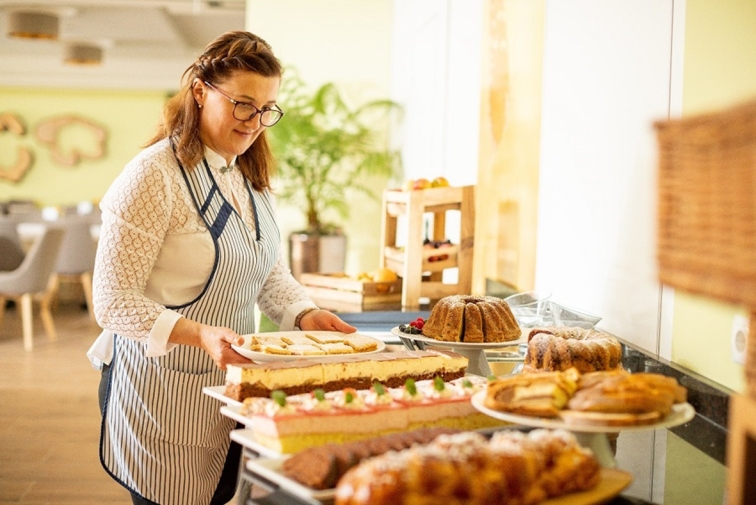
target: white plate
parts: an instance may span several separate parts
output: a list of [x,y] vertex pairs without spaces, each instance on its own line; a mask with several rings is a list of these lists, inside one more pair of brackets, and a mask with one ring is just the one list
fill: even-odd
[[695,409],[688,403],[675,404],[670,414],[656,423],[647,425],[629,426],[603,426],[570,424],[558,419],[543,418],[502,412],[488,408],[484,404],[487,391],[481,390],[474,394],[471,399],[472,404],[478,411],[497,419],[510,422],[518,425],[541,428],[562,429],[573,432],[586,433],[617,433],[623,431],[639,431],[653,429],[674,427],[690,421],[695,415]]
[[391,329],[391,332],[395,335],[401,337],[435,346],[462,349],[489,349],[509,347],[518,345],[527,342],[527,338],[522,336],[517,340],[505,342],[485,343],[476,343],[454,342],[442,341],[421,335],[412,334],[401,332],[398,326]]
[[358,333],[346,334],[340,332],[324,331],[290,331],[288,332],[275,332],[261,333],[256,335],[268,337],[301,336],[307,334],[316,335],[335,335],[345,337],[349,335],[360,335],[375,341],[377,345],[377,349],[372,351],[342,355],[336,354],[312,355],[278,355],[251,351],[249,348],[251,341],[252,334],[242,336],[245,340],[242,346],[238,346],[232,345],[232,348],[241,355],[256,362],[279,361],[292,361],[304,359],[321,358],[337,358],[342,356],[361,355],[385,351],[385,343],[378,339]]
[[225,386],[215,386],[213,387],[204,387],[202,391],[209,396],[221,401],[229,405],[241,407],[242,403],[235,399],[229,397],[225,395]]
[[286,458],[262,459],[251,459],[247,461],[247,470],[261,477],[278,486],[285,491],[291,494],[306,500],[332,500],[335,496],[335,489],[317,490],[306,486],[286,476],[282,471],[282,465]]

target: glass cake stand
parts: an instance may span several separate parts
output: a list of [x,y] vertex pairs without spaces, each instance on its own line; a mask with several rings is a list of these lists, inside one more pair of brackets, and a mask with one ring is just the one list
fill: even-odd
[[[432,346],[446,348],[461,355],[467,357],[469,361],[467,371],[469,373],[486,377],[492,376],[492,371],[488,362],[488,357],[485,351],[488,349],[500,349],[513,346],[517,346],[526,342],[526,336],[513,341],[490,343],[475,343],[451,342],[436,340],[422,335],[412,334],[401,332],[398,326],[391,329],[391,333],[398,337],[408,349],[412,350],[416,349],[420,350],[424,350],[426,346]],[[522,361],[523,357],[518,353],[498,353],[499,355],[510,354],[512,359],[516,361]],[[503,356],[499,356],[500,361]]]
[[630,426],[584,425],[569,424],[558,418],[544,418],[514,414],[491,409],[485,406],[484,401],[488,391],[482,390],[474,394],[471,399],[472,405],[479,411],[491,417],[518,425],[536,428],[562,429],[573,433],[582,446],[591,449],[602,467],[609,468],[615,467],[616,463],[607,434],[625,431],[641,431],[678,426],[691,420],[695,415],[695,409],[688,403],[675,404],[670,414],[653,424]]

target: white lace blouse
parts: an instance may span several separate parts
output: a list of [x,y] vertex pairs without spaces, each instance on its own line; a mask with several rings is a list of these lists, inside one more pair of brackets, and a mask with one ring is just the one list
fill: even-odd
[[[148,356],[165,355],[174,345],[167,342],[176,321],[183,316],[165,306],[177,306],[192,300],[201,292],[212,270],[215,253],[211,236],[196,210],[169,143],[165,140],[145,149],[127,165],[108,190],[101,203],[102,223],[93,281],[93,303],[97,321],[104,330],[87,354],[95,367],[111,361],[114,333],[146,342]],[[263,286],[257,301],[259,308],[284,331],[293,329],[295,316],[305,308],[316,307],[284,264],[279,254],[278,260]],[[220,172],[226,161],[219,155],[206,147],[206,159],[222,193],[237,209],[248,228],[254,232],[256,223],[243,177],[238,169]]]

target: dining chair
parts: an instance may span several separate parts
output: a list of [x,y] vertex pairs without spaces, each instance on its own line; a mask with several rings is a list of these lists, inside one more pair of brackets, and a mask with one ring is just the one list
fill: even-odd
[[16,269],[21,263],[25,255],[21,243],[17,229],[16,220],[10,216],[0,215],[0,271],[8,271]]
[[[2,323],[7,298],[17,299],[21,308],[23,339],[24,349],[30,352],[33,348],[32,304],[34,295],[46,292],[50,278],[56,263],[59,251],[64,235],[64,229],[58,225],[47,224],[43,232],[35,241],[19,267],[11,271],[0,273],[0,323]],[[43,296],[40,313],[45,331],[50,340],[56,340],[57,336],[55,330],[50,309],[49,297]]]
[[48,293],[51,300],[56,300],[61,281],[71,281],[81,284],[90,318],[94,321],[95,319],[92,302],[92,274],[94,267],[96,251],[96,245],[91,234],[92,221],[89,216],[69,215],[60,220],[61,225],[65,228],[65,233],[51,278]]

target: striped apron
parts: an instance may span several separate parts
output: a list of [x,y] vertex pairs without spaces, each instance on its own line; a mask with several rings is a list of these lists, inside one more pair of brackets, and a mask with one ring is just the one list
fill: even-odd
[[[101,430],[100,453],[102,464],[111,476],[129,490],[161,505],[182,504],[208,505],[218,484],[230,442],[229,435],[236,423],[219,413],[219,403],[201,392],[203,387],[225,383],[225,372],[220,370],[202,348],[180,345],[164,356],[153,358],[145,357],[146,344],[117,335]],[[197,298],[187,304],[171,308],[191,320],[208,325],[228,327],[240,334],[252,333],[254,329],[254,305],[260,289],[277,260],[280,238],[269,194],[254,191],[247,185],[255,220],[255,232],[249,230],[232,206],[222,195],[205,160],[193,170],[187,171],[180,167],[199,213],[212,236],[216,252],[214,266],[205,287]]]

